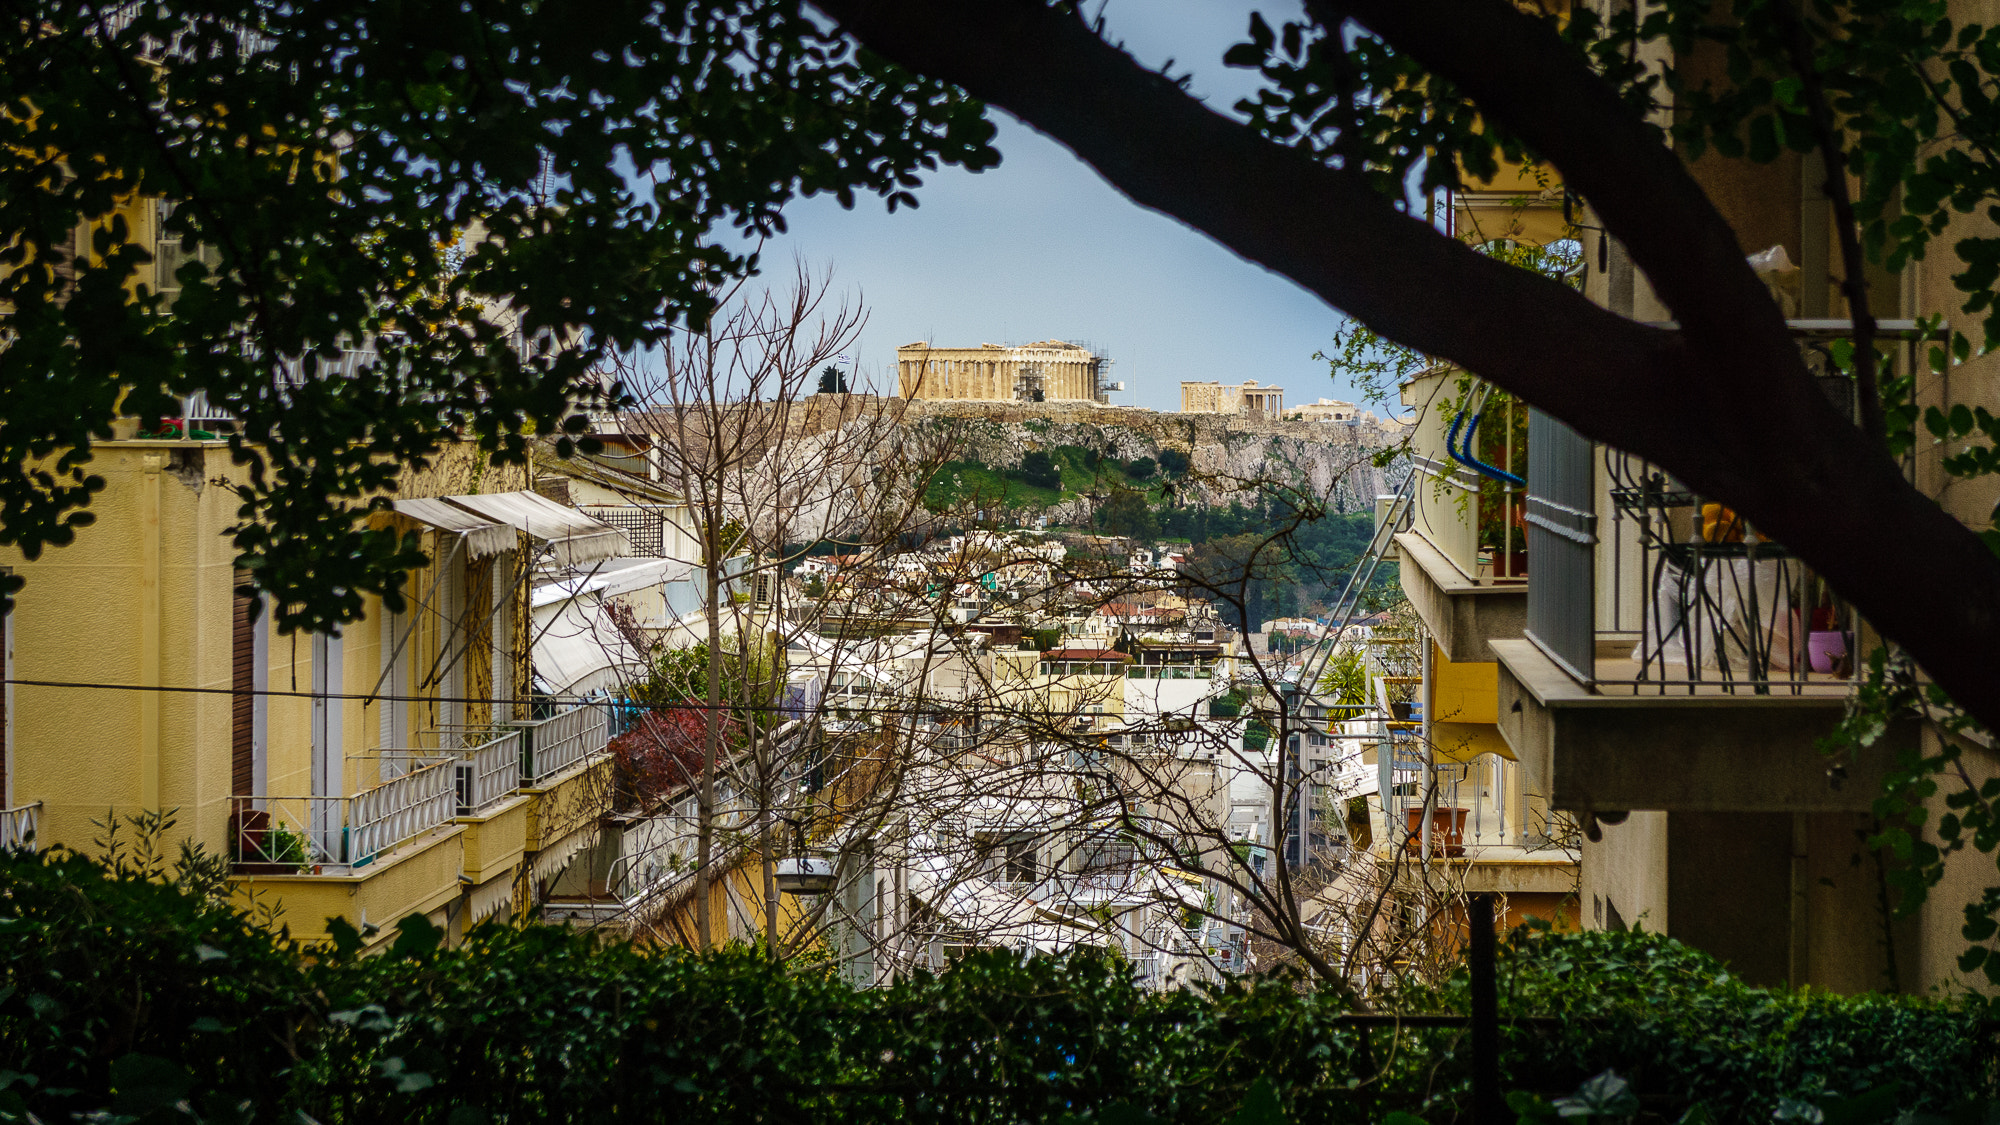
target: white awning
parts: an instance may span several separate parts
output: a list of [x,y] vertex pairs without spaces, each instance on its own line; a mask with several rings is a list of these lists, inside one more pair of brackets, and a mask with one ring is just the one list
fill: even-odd
[[591,594],[606,598],[637,591],[688,578],[693,564],[674,559],[641,559],[633,558],[585,570],[581,569],[568,578],[539,585],[531,593],[531,603],[535,608]]
[[530,866],[532,877],[538,881],[553,879],[578,852],[595,844],[598,836],[598,824],[593,820],[558,840],[545,845],[534,857]]
[[486,883],[470,889],[468,893],[469,923],[481,921],[514,904],[516,872],[511,870],[494,877]]
[[479,517],[465,510],[435,498],[412,498],[393,501],[392,507],[397,513],[442,531],[463,536],[468,557],[474,559],[484,558],[515,548],[518,542],[516,529],[504,521],[497,522]]
[[647,675],[646,661],[596,607],[578,607],[568,603],[560,610],[544,609],[534,614],[533,669],[548,691],[565,696],[614,691]]
[[485,520],[507,524],[551,545],[560,564],[573,567],[605,558],[633,554],[631,546],[622,530],[532,492],[521,491],[504,493],[454,496],[444,498],[450,503]]

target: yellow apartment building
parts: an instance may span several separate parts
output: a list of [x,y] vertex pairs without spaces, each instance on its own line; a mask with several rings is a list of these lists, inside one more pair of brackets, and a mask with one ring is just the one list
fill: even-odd
[[393,614],[370,596],[362,617],[333,634],[280,634],[243,585],[227,533],[238,505],[225,483],[241,475],[224,441],[123,439],[98,444],[90,468],[107,482],[91,507],[98,519],[71,544],[31,560],[8,548],[0,564],[26,581],[5,627],[0,797],[11,835],[88,852],[106,820],[158,809],[176,818],[170,848],[183,839],[230,859],[239,896],[269,905],[295,937],[314,942],[336,916],[383,941],[398,918],[421,913],[455,931],[486,916],[528,913],[545,878],[594,834],[608,780],[605,708],[529,699],[525,597],[534,571],[626,550],[616,530],[522,490],[521,471],[477,465],[471,446],[452,448],[431,471],[407,475],[394,509],[371,518],[419,533],[431,562],[408,577],[409,605]]

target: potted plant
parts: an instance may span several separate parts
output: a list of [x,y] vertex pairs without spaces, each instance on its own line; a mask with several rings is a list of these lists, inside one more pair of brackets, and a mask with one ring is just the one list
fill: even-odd
[[309,846],[304,834],[279,824],[271,824],[268,812],[260,810],[245,810],[236,816],[238,823],[233,834],[237,847],[237,860],[233,866],[236,874],[271,875],[296,874],[309,870]]
[[[1468,809],[1456,807],[1437,807],[1431,809],[1431,854],[1451,858],[1464,856],[1463,835]],[[1423,846],[1422,828],[1424,810],[1419,807],[1405,809],[1407,834],[1405,845],[1410,856],[1421,857]]]
[[1849,633],[1840,627],[1843,615],[1832,592],[1823,579],[1814,576],[1811,583],[1813,592],[1805,648],[1806,661],[1812,672],[1832,675],[1844,679],[1852,674],[1853,663]]

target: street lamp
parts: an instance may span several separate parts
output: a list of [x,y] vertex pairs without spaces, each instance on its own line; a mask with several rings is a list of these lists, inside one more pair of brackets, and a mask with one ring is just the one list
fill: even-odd
[[837,875],[833,861],[823,858],[810,856],[807,852],[805,825],[797,818],[779,817],[793,828],[795,840],[794,856],[776,861],[774,868],[774,880],[779,892],[802,896],[815,896],[825,894],[833,890],[837,882]]
[[795,895],[812,896],[828,893],[835,888],[837,877],[833,863],[825,859],[801,856],[779,860],[776,864],[774,876],[777,887],[781,892]]

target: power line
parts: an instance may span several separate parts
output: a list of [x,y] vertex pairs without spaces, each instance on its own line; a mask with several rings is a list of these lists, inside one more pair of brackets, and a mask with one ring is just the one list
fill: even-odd
[[[317,692],[279,689],[241,689],[220,687],[120,684],[98,682],[0,678],[0,684],[27,687],[230,696],[245,696],[374,702],[506,704],[545,702],[586,705],[643,707],[629,700],[613,698],[590,698],[574,695],[544,695],[520,697],[444,696]],[[693,700],[664,705],[668,710],[770,713],[817,713],[823,718],[845,715],[919,715],[951,710],[981,712],[998,717],[1013,714],[1037,714],[995,707],[992,703],[942,699],[893,707],[820,703],[809,707],[790,706],[780,703],[720,703],[713,705]],[[1065,732],[1081,740],[1103,737],[1108,731]],[[1164,723],[1179,716],[1165,714],[1149,716],[1155,722]],[[1141,733],[1143,726],[1121,728],[1119,733]],[[1069,718],[1068,712],[1047,712],[1060,718]]]

